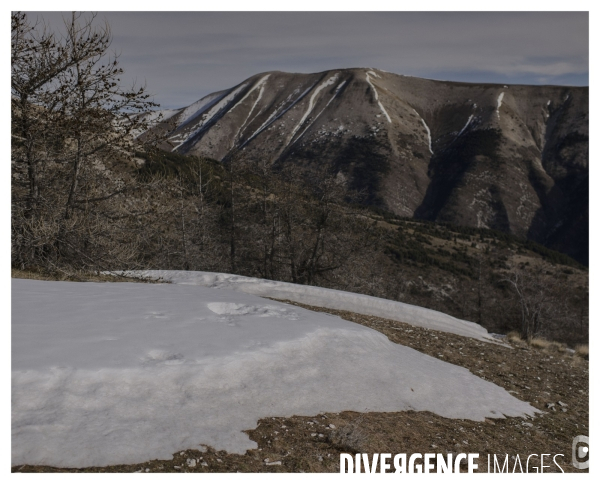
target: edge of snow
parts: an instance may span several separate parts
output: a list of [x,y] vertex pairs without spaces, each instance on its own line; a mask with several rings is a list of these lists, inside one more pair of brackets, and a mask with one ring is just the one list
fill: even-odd
[[254,295],[279,299],[285,299],[299,303],[332,309],[352,311],[359,314],[375,316],[399,321],[416,326],[473,338],[482,341],[500,344],[485,328],[473,322],[462,320],[441,312],[396,301],[338,290],[221,273],[194,271],[144,270],[142,271],[120,271],[124,274],[160,279],[176,284],[196,285],[215,288],[224,288]]

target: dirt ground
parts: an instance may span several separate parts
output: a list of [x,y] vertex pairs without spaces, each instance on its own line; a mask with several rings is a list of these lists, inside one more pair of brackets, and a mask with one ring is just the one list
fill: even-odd
[[552,454],[544,458],[545,472],[580,472],[571,465],[572,440],[577,435],[589,435],[589,366],[587,361],[557,347],[538,349],[519,341],[505,341],[510,348],[450,334],[419,328],[395,321],[348,312],[313,307],[284,301],[308,309],[330,313],[381,332],[393,342],[405,345],[437,358],[467,368],[473,373],[504,388],[520,399],[529,402],[542,412],[533,419],[513,418],[487,419],[483,422],[443,418],[429,412],[357,412],[330,413],[310,416],[272,417],[261,419],[256,428],[247,430],[248,436],[258,444],[258,449],[247,451],[245,455],[230,454],[209,448],[198,450],[182,450],[174,454],[173,459],[98,468],[67,469],[42,466],[15,466],[12,472],[297,472],[339,472],[340,453],[442,453],[479,453],[479,472],[488,472],[488,455],[496,454],[501,465],[509,454],[509,470],[521,471],[515,460],[518,453],[524,471],[529,454],[538,454],[529,460],[529,472],[536,472],[540,465],[539,454]]

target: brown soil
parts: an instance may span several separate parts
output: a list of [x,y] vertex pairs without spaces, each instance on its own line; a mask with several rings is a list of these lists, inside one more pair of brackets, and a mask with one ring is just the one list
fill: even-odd
[[[349,412],[311,416],[273,417],[261,419],[256,428],[246,432],[257,443],[259,449],[247,451],[245,455],[230,454],[208,448],[204,451],[186,450],[175,453],[173,459],[99,468],[65,469],[42,466],[15,466],[12,472],[339,472],[340,452],[396,453],[479,453],[479,472],[487,472],[487,456],[495,454],[503,461],[507,453],[510,457],[509,469],[513,470],[514,458],[518,453],[524,469],[529,454],[539,454],[530,459],[530,472],[535,472],[541,453],[552,455],[544,458],[545,472],[561,472],[551,459],[557,454],[556,461],[565,472],[580,472],[571,465],[571,447],[573,438],[578,435],[589,435],[589,362],[556,347],[537,349],[519,341],[510,342],[510,348],[450,334],[419,328],[395,321],[353,313],[312,307],[284,301],[313,310],[327,312],[380,331],[393,342],[405,345],[437,358],[467,368],[473,373],[502,387],[520,399],[527,401],[543,412],[533,419],[509,418],[480,422],[443,418],[429,412]],[[188,466],[188,458],[197,460],[195,467]]]

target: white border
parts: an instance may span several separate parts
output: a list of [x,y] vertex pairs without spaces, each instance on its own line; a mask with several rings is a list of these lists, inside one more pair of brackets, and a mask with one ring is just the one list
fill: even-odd
[[[10,8],[26,11],[68,11],[72,10],[121,11],[287,11],[569,11],[590,11],[590,45],[596,47],[598,34],[595,12],[600,7],[590,1],[574,0],[567,2],[506,0],[502,2],[490,2],[457,0],[452,2],[408,2],[337,0],[305,0],[301,3],[287,3],[268,0],[213,2],[180,2],[176,5],[168,2],[140,2],[107,0],[102,2],[61,1],[53,2],[34,0],[27,0],[20,2],[11,2]],[[370,482],[384,479],[388,482],[417,479],[421,482],[436,479],[435,475],[421,476],[398,475],[354,476],[308,474],[213,474],[209,475],[187,474],[175,476],[171,474],[150,474],[139,477],[135,474],[110,475],[110,480],[142,479],[146,482],[161,482],[167,479],[186,479],[190,482],[282,482],[325,482]],[[2,359],[4,389],[10,388],[10,311],[10,282],[8,278],[10,259],[10,159],[9,112],[8,88],[3,98],[5,153],[2,177],[3,182],[1,219],[2,235],[0,239],[3,271],[4,276],[0,294],[4,318],[4,331]],[[10,472],[10,394],[6,390],[1,401],[3,414],[1,458],[3,474]],[[45,474],[38,477],[34,474],[10,474],[10,480],[29,482],[39,478],[45,481],[83,480],[88,481],[105,482],[108,476],[100,474]],[[595,348],[598,332],[595,328],[596,317],[599,313],[596,301],[599,296],[595,281],[597,262],[595,251],[590,250],[590,268],[594,268],[590,283],[590,341]],[[590,248],[598,247],[598,224],[595,216],[600,199],[593,189],[590,194]],[[590,409],[594,408],[597,401],[597,385],[590,385]],[[590,106],[595,114],[597,105],[595,92],[592,88],[590,95]],[[590,121],[590,139],[595,140],[595,117],[592,113]],[[592,469],[593,473],[581,477],[588,482],[600,466],[595,460]],[[547,482],[572,478],[546,475],[542,478]],[[512,475],[511,479],[522,481],[536,478],[532,475],[522,476]],[[590,428],[598,429],[596,417],[590,411]],[[596,64],[590,57],[590,84],[594,76]],[[450,479],[454,481],[464,478],[473,480],[481,477],[451,475]],[[8,48],[2,50],[4,60],[3,64],[8,70]],[[590,173],[591,180],[597,180],[595,165],[591,164]],[[589,374],[597,375],[595,361],[593,356]],[[595,142],[590,144],[590,159],[595,160]],[[504,479],[499,476],[486,475],[485,479]],[[4,27],[7,31],[8,19],[4,15]],[[2,79],[7,83],[9,77],[7,72]]]

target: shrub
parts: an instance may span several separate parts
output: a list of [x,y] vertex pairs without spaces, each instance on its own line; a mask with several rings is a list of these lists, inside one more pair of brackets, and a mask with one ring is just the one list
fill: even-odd
[[580,357],[585,359],[589,359],[589,345],[577,345],[575,349],[575,354]]
[[507,334],[507,339],[512,343],[518,343],[522,342],[522,340],[519,332],[517,331],[512,331]]

